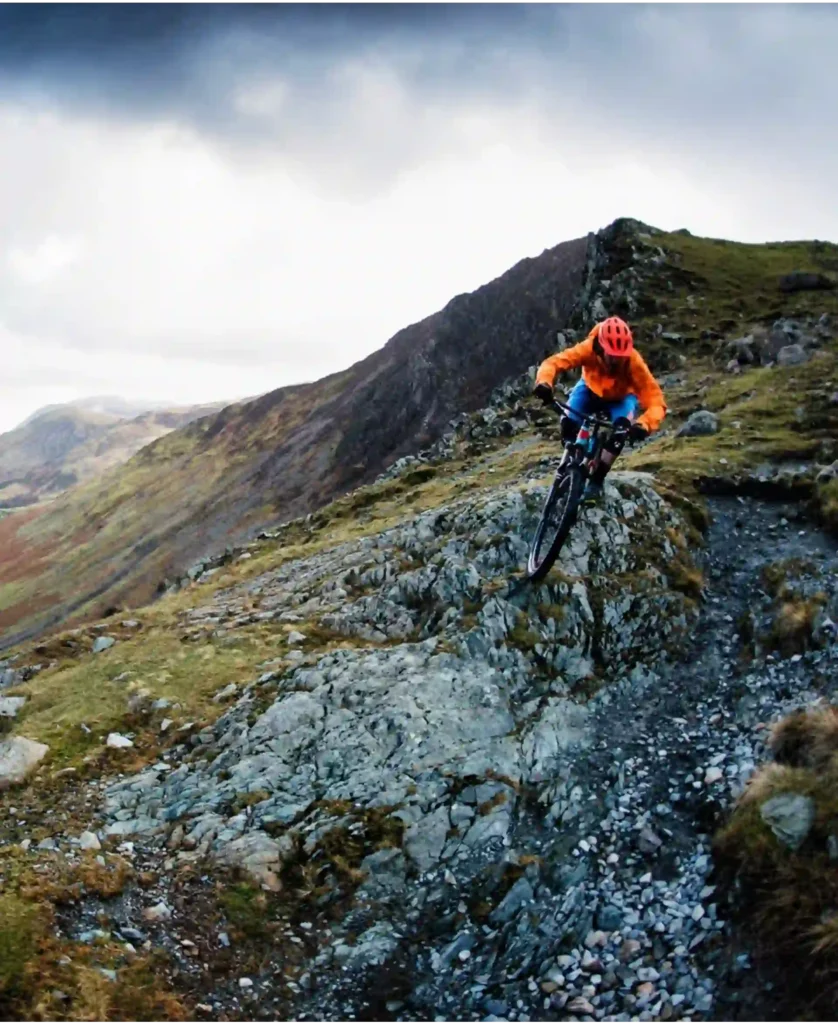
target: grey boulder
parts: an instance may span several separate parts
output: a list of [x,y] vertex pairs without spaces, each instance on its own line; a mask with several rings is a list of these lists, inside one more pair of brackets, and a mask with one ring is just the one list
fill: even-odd
[[700,410],[693,413],[681,427],[676,436],[706,436],[716,434],[719,430],[719,424],[718,417],[713,413],[708,410]]
[[797,849],[808,835],[815,817],[815,808],[813,800],[809,797],[798,794],[786,793],[769,799],[760,808],[761,816],[777,838],[791,849]]

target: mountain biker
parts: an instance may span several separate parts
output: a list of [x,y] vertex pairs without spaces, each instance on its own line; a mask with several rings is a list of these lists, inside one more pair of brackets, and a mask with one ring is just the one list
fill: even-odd
[[[567,403],[573,413],[561,417],[562,441],[575,440],[584,415],[595,413],[609,416],[614,428],[603,449],[600,461],[589,477],[582,500],[591,505],[602,498],[605,477],[628,439],[643,440],[659,427],[668,410],[660,386],[634,345],[632,333],[628,325],[619,317],[609,317],[594,326],[584,341],[544,360],[538,369],[533,394],[547,404],[553,402],[553,384],[558,374],[582,366],[582,378],[571,391]],[[639,406],[643,408],[642,416],[637,416]]]

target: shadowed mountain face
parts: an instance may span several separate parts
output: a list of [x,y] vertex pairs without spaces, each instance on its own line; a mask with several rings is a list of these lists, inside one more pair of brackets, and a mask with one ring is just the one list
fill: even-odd
[[268,524],[305,514],[351,488],[375,478],[390,462],[437,439],[453,415],[481,407],[496,384],[522,371],[555,348],[555,333],[565,325],[581,288],[588,240],[577,238],[524,261],[477,291],[454,298],[443,310],[399,332],[381,350],[343,372],[311,384],[280,389],[249,402],[233,405],[172,432],[141,450],[125,464],[55,500],[48,508],[8,517],[0,523],[0,635],[4,646],[75,616],[100,613],[110,605],[149,600],[160,581],[201,556]]
[[156,408],[142,407],[116,399],[95,399],[42,408],[25,420],[18,428],[0,435],[0,510],[24,507],[55,496],[70,487],[93,478],[126,461],[141,448],[169,432],[200,416],[219,410],[220,404],[175,408]]

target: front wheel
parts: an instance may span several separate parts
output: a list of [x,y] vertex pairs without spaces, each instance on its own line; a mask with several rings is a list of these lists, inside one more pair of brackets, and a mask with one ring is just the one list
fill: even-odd
[[584,472],[578,465],[571,465],[557,475],[550,489],[529,553],[527,575],[532,582],[538,582],[547,574],[557,558],[575,520],[584,485]]

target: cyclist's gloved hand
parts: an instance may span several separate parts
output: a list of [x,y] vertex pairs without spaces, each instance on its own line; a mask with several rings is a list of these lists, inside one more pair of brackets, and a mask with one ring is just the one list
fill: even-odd
[[553,388],[548,384],[542,382],[536,384],[533,390],[533,395],[545,404],[550,404],[553,400]]
[[634,423],[629,428],[629,439],[636,442],[646,440],[649,436],[649,431],[640,424]]

